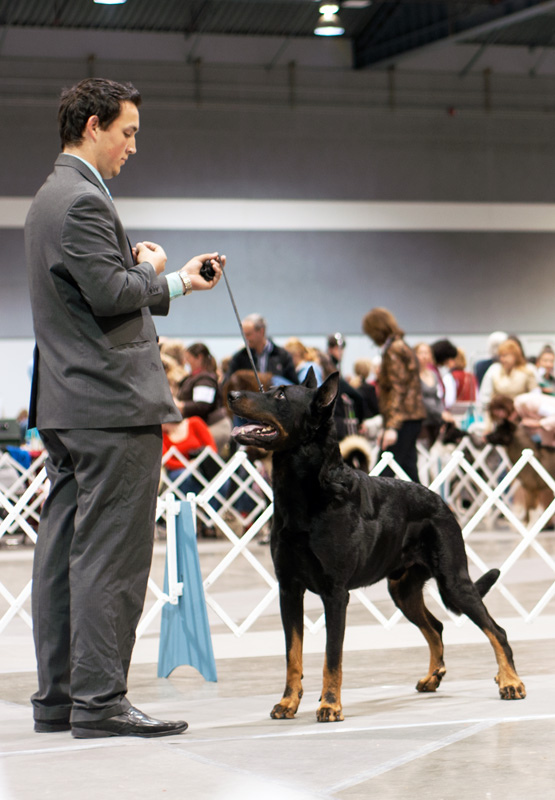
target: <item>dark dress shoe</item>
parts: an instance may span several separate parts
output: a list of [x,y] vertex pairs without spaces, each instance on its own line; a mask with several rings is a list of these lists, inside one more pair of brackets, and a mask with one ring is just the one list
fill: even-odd
[[69,731],[71,727],[69,720],[35,720],[34,727],[35,732],[42,733],[52,733],[65,731]]
[[98,738],[116,736],[158,737],[184,733],[188,726],[187,722],[183,721],[172,722],[158,720],[150,717],[132,706],[121,714],[97,721],[80,721],[72,725],[72,737],[77,738]]

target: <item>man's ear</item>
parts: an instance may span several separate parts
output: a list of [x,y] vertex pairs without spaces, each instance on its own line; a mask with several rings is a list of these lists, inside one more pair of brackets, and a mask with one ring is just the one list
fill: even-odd
[[314,400],[315,406],[319,411],[324,411],[329,410],[331,415],[338,394],[339,386],[339,372],[334,372],[326,379],[318,389]]
[[317,382],[314,371],[313,367],[311,366],[308,371],[301,385],[302,385],[310,389],[315,389],[317,386]]
[[84,139],[86,134],[94,141],[96,140],[97,133],[100,127],[99,118],[97,115],[93,115],[87,120],[83,134]]

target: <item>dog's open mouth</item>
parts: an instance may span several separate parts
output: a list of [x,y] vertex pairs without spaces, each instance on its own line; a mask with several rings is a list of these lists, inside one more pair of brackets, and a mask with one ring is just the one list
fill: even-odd
[[271,442],[278,436],[278,431],[276,427],[268,423],[256,422],[250,422],[243,425],[234,427],[232,431],[232,435],[235,440],[242,444],[249,445],[258,445],[262,447]]

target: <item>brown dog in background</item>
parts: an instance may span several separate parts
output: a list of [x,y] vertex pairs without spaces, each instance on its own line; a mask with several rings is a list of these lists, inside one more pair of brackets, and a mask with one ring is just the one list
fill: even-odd
[[[494,430],[485,436],[488,443],[504,447],[511,462],[515,464],[521,456],[524,449],[532,449],[535,456],[549,474],[555,477],[555,448],[542,446],[532,439],[525,427],[521,425],[513,401],[509,396],[497,395],[492,398],[488,406],[489,413],[495,425]],[[553,492],[532,466],[526,465],[517,476],[523,490],[525,513],[524,521],[528,524],[530,517],[530,512],[539,507],[544,510],[553,501]]]

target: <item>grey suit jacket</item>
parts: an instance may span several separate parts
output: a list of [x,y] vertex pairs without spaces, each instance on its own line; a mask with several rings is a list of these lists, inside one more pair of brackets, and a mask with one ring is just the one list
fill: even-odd
[[151,313],[168,314],[169,293],[166,279],[158,277],[150,263],[134,264],[129,243],[112,201],[92,171],[79,160],[61,153],[53,171],[36,195],[25,223],[25,243],[36,343],[30,423],[42,429],[132,427],[180,420],[181,416],[174,404],[158,351],[156,332]]

